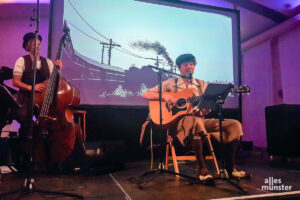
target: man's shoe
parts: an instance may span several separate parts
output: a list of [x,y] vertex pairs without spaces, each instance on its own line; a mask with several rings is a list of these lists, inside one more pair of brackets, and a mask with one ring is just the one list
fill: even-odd
[[242,179],[249,179],[251,178],[251,174],[249,173],[236,168],[233,168],[233,170],[231,174],[232,177]]
[[200,175],[198,176],[199,182],[206,185],[211,186],[215,184],[214,179],[212,176],[213,175],[208,174],[206,175]]
[[199,175],[198,177],[200,181],[206,181],[211,180],[214,178],[209,174],[205,175]]
[[213,179],[212,175],[209,174],[207,169],[205,168],[201,169],[198,173],[197,178],[198,176],[199,181],[205,184],[209,185],[214,183],[214,179]]

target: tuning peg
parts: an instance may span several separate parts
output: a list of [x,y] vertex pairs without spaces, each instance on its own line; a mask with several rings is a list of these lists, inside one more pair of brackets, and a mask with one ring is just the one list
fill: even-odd
[[35,22],[35,18],[31,16],[29,20],[30,20],[30,27],[32,27]]

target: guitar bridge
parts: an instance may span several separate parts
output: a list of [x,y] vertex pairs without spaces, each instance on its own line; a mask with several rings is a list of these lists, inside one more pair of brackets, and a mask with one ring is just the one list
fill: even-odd
[[165,105],[167,110],[169,111],[167,112],[171,112],[171,106],[167,103]]
[[171,109],[172,111],[172,115],[176,115],[178,112],[187,110],[187,107],[182,107],[180,108],[175,106]]

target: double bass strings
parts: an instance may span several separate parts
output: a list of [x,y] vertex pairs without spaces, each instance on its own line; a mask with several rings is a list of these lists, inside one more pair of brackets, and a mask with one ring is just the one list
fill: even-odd
[[50,78],[49,84],[47,88],[46,95],[45,99],[43,103],[40,115],[45,116],[47,115],[51,104],[53,100],[53,96],[55,84],[55,80],[57,75],[58,68],[56,65],[55,67]]

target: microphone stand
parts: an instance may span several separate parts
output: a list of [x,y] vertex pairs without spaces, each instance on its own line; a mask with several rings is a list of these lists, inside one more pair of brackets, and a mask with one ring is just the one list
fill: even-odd
[[223,118],[223,113],[222,115],[223,110],[222,105],[223,105],[225,100],[224,100],[220,95],[216,101],[218,111],[217,116],[218,114],[219,124],[220,139],[221,147],[221,164],[222,168],[220,171],[220,175],[215,179],[219,179],[227,182],[241,191],[242,193],[247,194],[247,191],[239,185],[231,180],[229,177],[228,173],[225,166],[225,156],[224,152],[225,148],[224,149],[223,132],[223,124],[222,126]]
[[0,198],[6,196],[17,193],[21,192],[21,195],[24,195],[37,192],[38,193],[50,194],[67,196],[72,197],[78,198],[79,199],[83,199],[83,196],[81,196],[76,194],[61,192],[51,191],[36,189],[35,186],[33,175],[32,165],[34,164],[32,163],[33,159],[32,157],[33,151],[33,122],[34,110],[35,88],[36,79],[37,63],[38,54],[37,49],[37,44],[39,28],[39,16],[40,12],[39,7],[39,0],[37,0],[36,10],[35,25],[35,40],[34,59],[32,64],[33,78],[31,86],[32,86],[31,94],[30,111],[29,117],[27,118],[26,123],[30,123],[29,129],[27,133],[26,139],[30,145],[29,152],[29,159],[27,162],[27,166],[28,168],[25,180],[22,188],[14,191],[3,193],[0,194]]
[[174,175],[176,175],[189,179],[193,181],[196,181],[197,179],[193,177],[167,170],[164,169],[163,156],[162,152],[163,152],[162,148],[164,147],[164,142],[162,142],[162,136],[163,132],[162,123],[162,80],[161,78],[163,73],[165,73],[175,75],[184,78],[188,78],[188,77],[160,68],[157,66],[148,65],[147,67],[149,67],[153,69],[158,70],[158,78],[159,96],[159,100],[160,110],[159,114],[160,124],[160,138],[159,157],[159,161],[158,168],[144,173],[141,177],[144,177],[151,174],[151,176],[141,183],[138,183],[139,187],[141,187],[149,182],[154,178],[160,174],[164,174],[166,173]]

